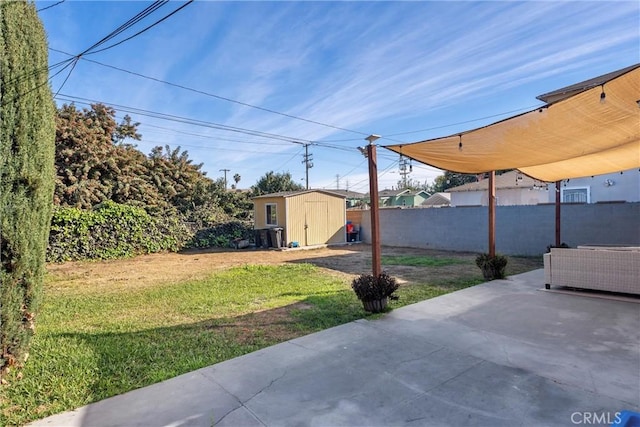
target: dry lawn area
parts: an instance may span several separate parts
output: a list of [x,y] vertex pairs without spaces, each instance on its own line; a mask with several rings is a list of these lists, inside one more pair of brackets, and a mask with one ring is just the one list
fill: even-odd
[[[309,249],[268,250],[260,249],[226,250],[220,249],[151,254],[123,260],[69,262],[61,264],[49,264],[47,269],[49,274],[49,283],[59,289],[67,287],[76,288],[80,285],[91,284],[93,289],[101,288],[105,291],[113,290],[145,288],[163,283],[181,283],[185,281],[203,279],[215,272],[238,266],[249,265],[277,265],[289,263],[310,263],[326,270],[330,274],[349,279],[357,275],[371,272],[371,246],[364,244],[354,244],[344,246],[324,247]],[[453,278],[480,276],[480,271],[474,264],[476,253],[444,251],[414,248],[382,247],[382,257],[392,257],[404,255],[458,260],[462,263],[442,266],[435,269],[428,269],[428,277],[425,278],[426,268],[398,265],[386,265],[383,260],[383,269],[403,283],[419,283],[423,281],[440,282]],[[510,275],[542,267],[541,257],[510,257],[506,273]]]

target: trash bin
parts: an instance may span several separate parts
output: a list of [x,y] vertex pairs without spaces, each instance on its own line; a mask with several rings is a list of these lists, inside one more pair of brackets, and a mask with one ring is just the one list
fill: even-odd
[[266,248],[271,247],[271,237],[268,229],[259,229],[261,245],[262,248]]
[[276,248],[282,248],[282,234],[283,228],[273,228],[268,231],[270,231],[271,243],[271,247]]
[[255,247],[258,248],[262,247],[261,234],[259,229],[255,229],[254,232]]

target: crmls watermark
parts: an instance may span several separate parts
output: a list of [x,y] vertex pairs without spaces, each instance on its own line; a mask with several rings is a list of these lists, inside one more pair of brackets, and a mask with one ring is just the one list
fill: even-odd
[[619,412],[611,413],[613,412],[573,412],[571,415],[571,422],[576,425],[610,425],[614,423],[619,424],[621,421],[621,413]]

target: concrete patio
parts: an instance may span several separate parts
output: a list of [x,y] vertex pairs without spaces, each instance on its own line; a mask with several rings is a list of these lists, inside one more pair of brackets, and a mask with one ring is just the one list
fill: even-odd
[[376,321],[361,320],[293,340],[68,412],[37,421],[32,426],[342,426],[542,426],[609,425],[620,410],[640,411],[640,299],[598,297],[544,290],[542,269],[498,281],[491,282],[395,310]]

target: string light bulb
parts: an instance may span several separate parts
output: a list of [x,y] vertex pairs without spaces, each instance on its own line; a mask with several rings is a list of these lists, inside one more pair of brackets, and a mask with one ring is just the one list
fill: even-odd
[[601,85],[602,93],[601,91],[600,98],[600,103],[603,104],[606,102],[606,94],[604,90],[604,85]]

